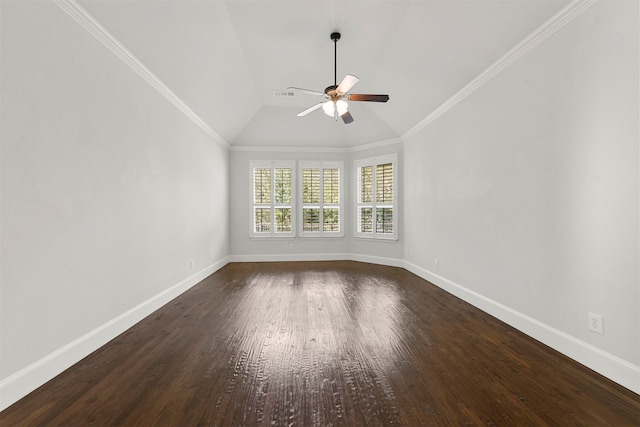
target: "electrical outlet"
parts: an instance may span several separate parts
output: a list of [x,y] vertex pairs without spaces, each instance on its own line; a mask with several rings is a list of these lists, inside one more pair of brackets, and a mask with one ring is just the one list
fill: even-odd
[[190,260],[190,269],[193,270],[194,266],[194,260]]
[[588,326],[590,330],[600,334],[604,334],[603,329],[603,319],[601,315],[596,314],[592,313],[588,313]]
[[434,263],[435,267],[438,268],[439,268],[439,259],[437,258],[435,258]]
[[293,250],[294,246],[294,245],[293,243],[289,243],[289,250]]

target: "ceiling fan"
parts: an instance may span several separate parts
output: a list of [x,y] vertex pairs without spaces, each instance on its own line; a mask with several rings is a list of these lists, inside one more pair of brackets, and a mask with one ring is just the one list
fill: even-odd
[[374,94],[349,94],[348,92],[360,79],[353,75],[346,75],[339,85],[337,82],[337,42],[341,37],[340,32],[333,32],[330,36],[334,43],[334,85],[329,86],[322,92],[294,87],[287,88],[287,90],[296,91],[312,95],[323,96],[326,100],[316,104],[297,114],[298,118],[304,116],[321,107],[326,114],[337,119],[341,117],[346,125],[355,121],[348,109],[348,101],[386,102],[390,99],[388,95]]

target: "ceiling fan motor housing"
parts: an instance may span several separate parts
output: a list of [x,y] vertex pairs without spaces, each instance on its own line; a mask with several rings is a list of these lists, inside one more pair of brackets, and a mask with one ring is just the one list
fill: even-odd
[[327,87],[324,91],[326,97],[334,102],[341,98],[341,96],[337,91],[337,85],[332,85]]

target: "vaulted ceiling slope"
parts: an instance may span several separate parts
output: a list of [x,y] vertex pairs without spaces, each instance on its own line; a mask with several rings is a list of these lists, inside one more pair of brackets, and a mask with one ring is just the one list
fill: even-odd
[[[243,1],[189,0],[161,1],[139,0],[79,0],[80,4],[220,136],[232,146],[321,147],[350,147],[399,138],[421,121],[514,46],[566,5],[569,0],[533,0],[325,1]],[[332,120],[319,110],[301,118],[296,113],[319,101],[315,97],[302,94],[284,97],[274,96],[273,91],[293,86],[322,91],[334,81],[334,46],[329,36],[332,31],[340,31],[343,37],[338,43],[338,81],[346,74],[355,74],[361,80],[351,92],[364,93],[389,93],[389,103],[351,103],[350,110],[356,121],[348,125]]]

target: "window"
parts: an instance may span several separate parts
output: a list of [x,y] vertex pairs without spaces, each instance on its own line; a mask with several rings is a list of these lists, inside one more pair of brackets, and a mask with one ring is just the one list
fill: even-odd
[[343,236],[342,215],[342,162],[300,162],[301,200],[301,237],[338,237]]
[[251,236],[256,237],[291,237],[295,236],[294,229],[293,204],[294,184],[293,180],[294,172],[294,162],[251,162],[252,180],[252,229]]
[[374,158],[359,160],[355,162],[356,206],[356,237],[360,237],[395,240],[397,239],[397,204],[396,175],[397,155],[393,154]]

